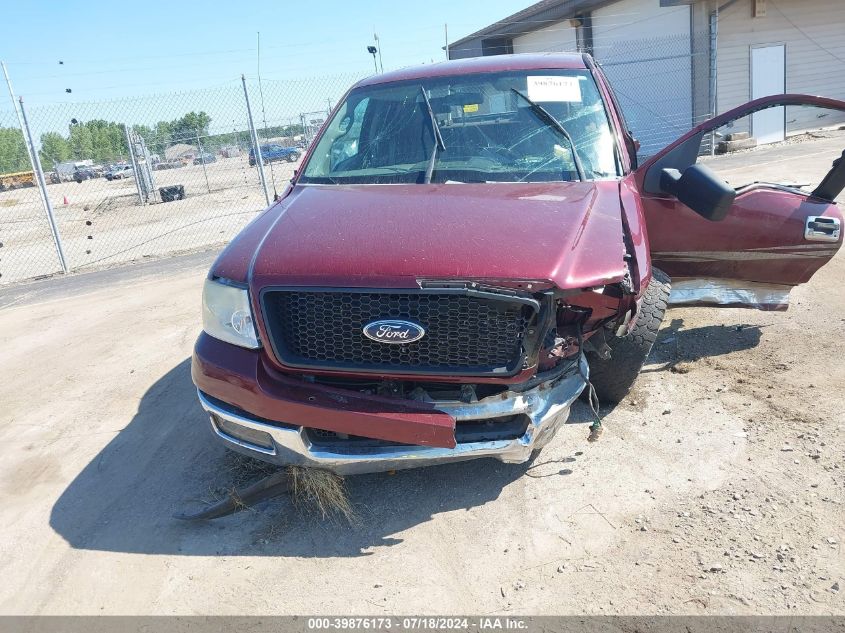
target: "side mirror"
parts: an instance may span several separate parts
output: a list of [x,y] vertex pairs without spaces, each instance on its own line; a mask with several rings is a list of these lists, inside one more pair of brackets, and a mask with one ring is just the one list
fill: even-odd
[[713,221],[721,221],[726,217],[736,197],[736,191],[720,178],[710,169],[703,165],[695,164],[685,169],[682,175],[677,169],[665,168],[661,170],[660,187],[663,192],[674,196],[681,202],[706,219]]

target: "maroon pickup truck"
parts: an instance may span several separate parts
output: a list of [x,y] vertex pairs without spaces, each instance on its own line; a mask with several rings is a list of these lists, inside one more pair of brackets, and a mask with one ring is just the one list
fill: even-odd
[[845,102],[801,95],[764,97],[705,122],[638,166],[637,147],[606,78],[588,54],[498,56],[424,66],[372,77],[356,84],[338,104],[280,199],[249,224],[216,259],[204,285],[203,332],[196,343],[191,372],[214,432],[229,448],[273,463],[321,467],[343,474],[388,470],[489,456],[508,462],[524,462],[552,438],[589,382],[602,401],[618,401],[632,385],[653,343],[668,304],[741,306],[785,310],[791,287],[808,281],[841,247],[841,215],[833,199],[845,188],[845,160],[838,160],[812,192],[782,184],[753,183],[734,190],[697,160],[712,132],[734,120],[768,108],[803,105],[844,112]]

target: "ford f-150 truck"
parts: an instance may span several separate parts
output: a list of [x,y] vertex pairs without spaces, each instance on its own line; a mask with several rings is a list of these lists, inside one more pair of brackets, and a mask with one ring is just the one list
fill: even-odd
[[609,83],[588,54],[498,56],[429,65],[375,76],[357,83],[337,105],[279,200],[253,220],[217,258],[204,285],[202,331],[193,354],[192,376],[214,432],[229,448],[274,463],[321,467],[343,474],[379,471],[487,456],[522,463],[552,438],[589,382],[603,401],[618,401],[629,390],[646,358],[669,303],[786,309],[790,288],[807,281],[841,247],[841,214],[833,200],[845,186],[845,160],[840,159],[812,192],[781,184],[753,183],[735,190],[698,161],[704,139],[725,123],[767,108],[805,105],[845,112],[845,101],[790,94],[761,98],[709,120],[638,165],[637,148]]

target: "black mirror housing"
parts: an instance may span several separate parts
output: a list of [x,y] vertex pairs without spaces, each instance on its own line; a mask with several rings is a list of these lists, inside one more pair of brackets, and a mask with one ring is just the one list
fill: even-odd
[[660,187],[663,192],[675,196],[678,200],[703,217],[712,221],[721,221],[726,217],[736,197],[736,191],[707,166],[695,164],[687,168],[682,175],[677,169],[665,168],[661,170]]

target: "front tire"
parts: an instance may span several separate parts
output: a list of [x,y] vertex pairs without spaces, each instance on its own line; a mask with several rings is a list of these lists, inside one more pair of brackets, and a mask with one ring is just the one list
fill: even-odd
[[609,359],[602,359],[592,350],[586,353],[590,368],[590,378],[600,402],[611,404],[619,403],[630,391],[655,341],[667,307],[671,288],[671,279],[659,269],[652,269],[652,278],[643,296],[639,312],[635,324],[625,336],[608,338],[607,343],[611,350]]

